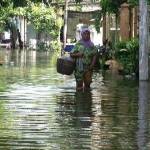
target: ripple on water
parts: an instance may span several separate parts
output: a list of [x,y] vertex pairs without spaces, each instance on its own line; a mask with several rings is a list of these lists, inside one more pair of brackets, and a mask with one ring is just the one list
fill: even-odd
[[[149,121],[149,113],[146,106],[150,107],[148,103],[142,103],[143,98],[139,96],[140,90],[136,84],[130,81],[125,80],[112,77],[106,74],[104,75],[100,72],[95,72],[93,78],[93,82],[91,87],[91,91],[80,92],[76,92],[75,87],[75,80],[73,76],[64,76],[57,73],[55,67],[50,67],[50,62],[46,54],[46,60],[42,55],[37,65],[36,64],[25,66],[25,64],[17,66],[15,61],[15,65],[7,68],[7,71],[2,70],[1,72],[7,72],[5,76],[0,77],[3,80],[7,83],[6,89],[0,92],[0,149],[5,150],[51,150],[128,150],[134,150],[146,148],[150,149],[149,132],[148,119]],[[145,89],[140,93],[146,96]]]

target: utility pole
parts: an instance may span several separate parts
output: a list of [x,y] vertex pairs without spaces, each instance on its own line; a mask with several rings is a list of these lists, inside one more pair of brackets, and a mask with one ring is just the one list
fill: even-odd
[[139,14],[140,18],[139,27],[139,80],[148,80],[149,76],[148,61],[148,9],[147,0],[139,0],[139,12],[140,10]]
[[63,48],[67,47],[66,46],[67,32],[67,27],[68,13],[68,0],[65,0],[65,4],[64,15],[64,26],[63,33],[64,37],[63,35],[64,39]]

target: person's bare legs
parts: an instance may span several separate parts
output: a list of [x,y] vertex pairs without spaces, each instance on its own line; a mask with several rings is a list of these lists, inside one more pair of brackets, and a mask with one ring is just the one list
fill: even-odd
[[90,88],[90,86],[92,82],[92,71],[87,71],[86,73],[85,71],[84,78],[84,88],[85,90],[89,90]]
[[79,91],[83,90],[83,81],[82,80],[80,81],[76,81],[76,90]]

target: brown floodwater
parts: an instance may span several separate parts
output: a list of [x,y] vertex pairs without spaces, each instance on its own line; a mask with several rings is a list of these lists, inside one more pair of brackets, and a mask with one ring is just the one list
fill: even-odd
[[103,73],[101,70],[95,71],[93,77],[93,82],[90,91],[76,92],[75,87],[74,75],[68,76],[58,74],[56,70],[56,58],[58,57],[58,53],[37,52],[28,50],[16,51],[12,54],[11,50],[0,50],[0,57],[2,64],[0,67],[0,150],[149,150],[150,148],[150,105],[149,82],[139,82],[135,80],[127,79],[115,74],[108,72]]

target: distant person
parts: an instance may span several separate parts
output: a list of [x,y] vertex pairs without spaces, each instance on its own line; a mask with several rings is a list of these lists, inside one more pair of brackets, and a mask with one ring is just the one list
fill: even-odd
[[100,51],[105,58],[105,60],[108,60],[109,59],[109,55],[111,48],[111,43],[112,42],[108,41],[108,39],[107,39],[103,41],[103,45],[100,47],[101,51]]
[[102,54],[106,53],[107,46],[108,42],[108,39],[107,39],[103,41],[103,45],[101,46],[101,50]]
[[60,42],[63,43],[64,41],[64,33],[63,29],[64,31],[64,26],[62,26],[60,30]]
[[90,38],[90,30],[87,28],[83,28],[81,32],[81,38],[75,45],[70,55],[73,58],[75,58],[76,62],[75,72],[74,73],[76,81],[76,88],[77,90],[90,89],[90,87],[92,80],[93,67],[94,67],[96,59],[97,49],[94,45]]
[[21,39],[21,35],[19,29],[17,29],[17,35],[19,44],[19,48],[22,49],[23,49],[23,43]]
[[112,42],[110,41],[108,41],[108,54],[109,52],[108,56],[109,54],[109,59],[112,59],[113,57],[113,51]]

